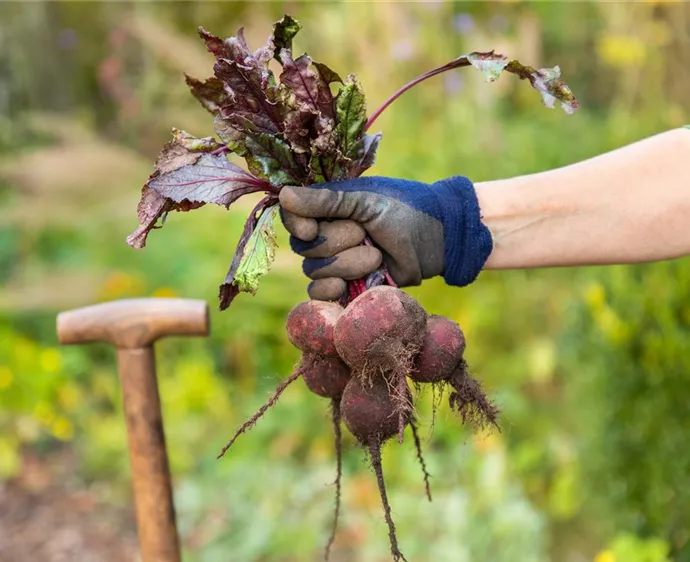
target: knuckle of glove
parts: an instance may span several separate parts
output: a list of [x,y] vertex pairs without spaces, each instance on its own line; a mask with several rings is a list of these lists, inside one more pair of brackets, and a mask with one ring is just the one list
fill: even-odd
[[312,281],[307,289],[310,298],[314,300],[331,301],[336,300],[345,294],[347,287],[346,281],[340,278],[332,277]]
[[382,262],[382,254],[377,248],[370,246],[357,246],[345,250],[331,257],[323,258],[306,258],[303,263],[303,271],[305,275],[315,280],[331,277],[336,277],[346,280],[352,280],[361,278],[378,269]]
[[290,246],[294,252],[307,258],[326,258],[334,256],[347,249],[358,246],[364,239],[365,231],[358,223],[348,220],[339,220],[331,222],[323,221],[318,224],[318,233],[314,239],[306,242],[294,236],[290,237]]
[[312,241],[318,236],[318,224],[315,219],[302,217],[284,209],[282,206],[280,212],[281,219],[287,231],[296,238],[303,241]]

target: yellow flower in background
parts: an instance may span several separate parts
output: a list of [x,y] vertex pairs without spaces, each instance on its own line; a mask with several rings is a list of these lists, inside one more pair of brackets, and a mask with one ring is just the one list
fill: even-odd
[[647,48],[644,41],[636,36],[626,35],[604,34],[599,39],[596,46],[597,54],[602,61],[610,66],[618,68],[623,68],[641,65],[646,61],[647,55]]
[[151,295],[152,297],[165,298],[173,298],[178,297],[178,293],[173,289],[169,287],[160,287],[153,291]]
[[609,550],[605,550],[598,553],[594,558],[594,562],[616,562],[615,554]]
[[4,365],[0,365],[0,389],[9,388],[12,384],[14,379],[14,375],[12,371],[8,367]]
[[144,283],[141,277],[137,275],[133,275],[122,271],[115,271],[108,276],[101,287],[101,292],[105,298],[112,299],[127,295],[141,294],[144,287]]
[[601,310],[605,306],[606,298],[604,287],[599,283],[592,283],[587,288],[585,294],[585,298],[590,308],[593,312]]
[[51,429],[53,436],[60,440],[65,441],[69,440],[73,437],[74,433],[74,428],[72,423],[67,419],[59,415],[52,424]]
[[47,373],[54,373],[58,371],[61,365],[61,357],[59,351],[54,348],[47,348],[40,351],[39,360],[42,369]]
[[81,389],[73,383],[66,383],[58,389],[57,394],[60,405],[68,411],[74,411],[81,401],[82,397]]

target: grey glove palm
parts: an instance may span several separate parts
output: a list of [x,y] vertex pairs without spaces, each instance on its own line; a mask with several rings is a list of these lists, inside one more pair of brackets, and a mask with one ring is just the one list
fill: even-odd
[[[295,252],[305,257],[303,268],[305,274],[314,280],[309,289],[311,298],[323,300],[337,299],[345,292],[347,280],[358,279],[377,269],[383,260],[395,282],[401,286],[419,285],[423,279],[443,274],[450,284],[466,284],[475,279],[491,249],[491,236],[479,220],[479,211],[473,187],[469,180],[459,177],[430,184],[390,178],[365,177],[345,181],[321,184],[309,187],[284,187],[280,194],[283,222],[291,235],[291,246]],[[480,266],[470,273],[456,259],[468,231],[475,235],[473,246],[480,241]],[[361,245],[366,233],[375,246]]]

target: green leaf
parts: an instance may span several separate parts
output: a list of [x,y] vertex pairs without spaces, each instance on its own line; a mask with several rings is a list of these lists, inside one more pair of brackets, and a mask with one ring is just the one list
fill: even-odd
[[278,62],[282,62],[280,59],[280,54],[282,49],[292,50],[292,40],[301,28],[301,24],[289,15],[284,15],[283,18],[275,23],[273,27],[273,43],[275,48],[274,57]]
[[233,283],[239,291],[255,294],[258,289],[261,278],[267,274],[274,259],[276,244],[273,222],[280,205],[276,204],[264,210],[258,221],[256,226],[245,247],[235,274]]
[[336,98],[336,118],[337,124],[336,128],[340,149],[345,156],[352,157],[351,151],[360,140],[363,133],[366,122],[366,105],[364,93],[361,86],[354,76],[350,75],[344,85],[340,90]]

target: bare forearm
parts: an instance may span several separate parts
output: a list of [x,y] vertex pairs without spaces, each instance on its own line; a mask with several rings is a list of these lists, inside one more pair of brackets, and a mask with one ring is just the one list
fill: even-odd
[[475,184],[484,222],[490,228],[494,239],[494,249],[486,264],[487,269],[499,269],[629,263],[661,260],[690,255],[690,130],[678,129],[661,134],[583,162],[547,172],[509,179]]

